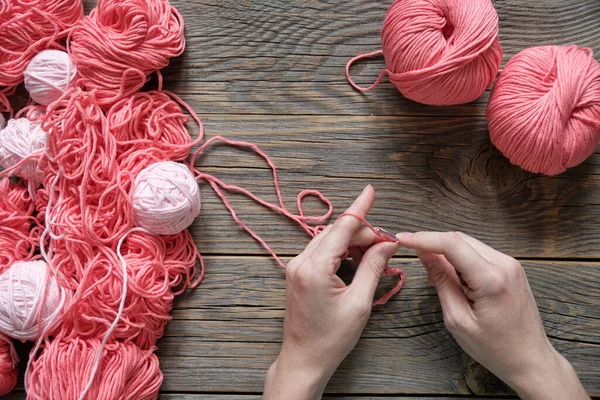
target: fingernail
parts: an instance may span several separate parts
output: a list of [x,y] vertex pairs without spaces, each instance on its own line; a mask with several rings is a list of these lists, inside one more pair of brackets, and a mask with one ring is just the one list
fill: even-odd
[[383,237],[393,242],[399,242],[399,240],[396,236],[385,230],[381,228],[375,228],[378,234]]

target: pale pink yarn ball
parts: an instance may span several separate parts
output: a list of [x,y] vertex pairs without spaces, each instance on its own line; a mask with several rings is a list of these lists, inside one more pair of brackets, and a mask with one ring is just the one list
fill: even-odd
[[600,139],[600,65],[593,57],[592,51],[574,46],[547,46],[526,49],[514,57],[505,67],[492,92],[487,111],[491,141],[511,162],[531,172],[555,175],[581,163],[594,152]]
[[430,105],[451,105],[467,103],[476,100],[490,86],[497,74],[502,57],[502,52],[498,37],[498,15],[490,0],[396,0],[388,11],[382,31],[382,48],[390,80],[404,96],[418,102]]
[[[41,329],[47,333],[52,333],[47,330],[52,328],[65,306],[71,298],[72,293],[58,284],[47,265],[44,261],[17,261],[8,269],[0,275],[0,332],[12,338],[24,341],[29,340],[33,341],[37,339]],[[46,293],[46,301],[42,302],[44,293]],[[39,327],[40,318],[43,326]]]
[[198,183],[188,167],[180,163],[168,161],[151,164],[135,177],[133,198],[132,202],[138,226],[144,228],[153,234],[168,235],[179,233],[191,225],[195,218],[199,215],[201,204],[201,198]]
[[[25,118],[20,118],[16,119],[10,119],[4,129],[0,130],[0,165],[4,168],[9,168],[17,164],[27,157],[33,154],[37,154],[41,155],[44,150],[47,136],[40,126],[38,122],[32,122]],[[36,185],[43,182],[44,175],[38,166],[38,161],[39,157],[31,157],[9,174],[20,177]]]
[[75,77],[77,70],[68,53],[58,50],[44,50],[35,56],[29,63],[24,73],[24,80],[25,86],[33,100],[42,105],[47,106],[60,98],[67,90]]

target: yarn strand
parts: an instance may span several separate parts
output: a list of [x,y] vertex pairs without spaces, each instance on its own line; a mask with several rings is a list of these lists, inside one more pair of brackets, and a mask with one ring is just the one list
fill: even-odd
[[350,60],[348,62],[346,66],[346,76],[348,81],[353,88],[362,92],[369,91],[373,89],[380,84],[382,80],[389,71],[386,69],[381,70],[375,82],[370,86],[365,88],[357,85],[354,81],[351,76],[350,69],[355,62],[363,59],[372,58],[383,54],[383,50],[379,50],[374,52],[356,56]]

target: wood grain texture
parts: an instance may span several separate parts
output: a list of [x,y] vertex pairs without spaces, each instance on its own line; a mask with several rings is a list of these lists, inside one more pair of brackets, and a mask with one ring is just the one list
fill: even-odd
[[[370,216],[370,221],[391,231],[462,230],[502,251],[518,257],[538,257],[595,258],[600,257],[600,154],[595,154],[581,165],[555,177],[546,177],[528,173],[510,164],[489,142],[486,120],[481,118],[357,117],[256,116],[221,116],[206,119],[206,129],[211,134],[254,142],[272,157],[280,172],[280,179],[288,207],[295,211],[295,196],[302,190],[311,188],[320,190],[334,202],[336,215],[341,214],[368,183],[374,184],[378,197]],[[204,207],[192,230],[201,251],[212,254],[267,254],[236,225],[210,187],[203,183]],[[263,161],[251,154],[217,145],[198,161],[198,167],[227,181],[238,183],[271,201],[276,201],[270,172]],[[299,254],[309,239],[300,228],[262,207],[234,196],[233,203],[240,215],[280,253],[286,255]],[[324,210],[314,201],[307,201],[307,209],[318,215]]]
[[[159,354],[165,375],[164,390],[190,392],[201,386],[203,391],[257,392],[261,390],[264,374],[279,352],[285,296],[284,271],[268,265],[262,257],[210,257],[207,261],[207,278],[197,290],[187,292],[177,299],[165,336],[159,343]],[[419,394],[507,394],[511,391],[466,356],[444,328],[440,306],[435,292],[427,286],[425,272],[414,259],[396,259],[393,264],[402,266],[409,277],[401,293],[384,306],[376,308],[358,346],[340,368],[329,385],[328,392],[340,393]],[[557,349],[573,363],[587,389],[594,394],[600,394],[600,333],[597,328],[600,320],[600,264],[594,263],[545,262],[524,262],[548,334]],[[394,283],[386,280],[380,287],[380,293]],[[350,267],[344,269],[344,278],[348,278],[352,271]]]
[[[347,62],[352,56],[381,48],[380,31],[391,0],[307,1],[257,1],[211,0],[193,1],[179,0],[172,2],[184,16],[186,23],[187,50],[164,74],[170,88],[183,95],[200,113],[237,114],[421,115],[434,117],[442,115],[484,115],[488,94],[471,104],[453,107],[429,107],[405,100],[387,80],[375,90],[363,95],[356,92],[347,84],[344,69]],[[526,47],[553,44],[562,45],[575,43],[600,51],[600,3],[595,0],[576,1],[554,0],[496,0],[495,4],[500,18],[500,38],[504,53],[503,65],[514,55]],[[382,59],[358,64],[352,72],[359,83],[373,82],[384,64]]]

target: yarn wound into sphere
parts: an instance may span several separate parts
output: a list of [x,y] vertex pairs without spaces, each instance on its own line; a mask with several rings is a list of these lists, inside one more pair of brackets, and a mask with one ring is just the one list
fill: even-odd
[[137,225],[153,234],[166,235],[176,234],[189,227],[194,220],[200,213],[201,199],[199,188],[194,176],[188,167],[182,164],[170,161],[152,164],[138,174],[134,182],[134,189],[132,202],[136,217]]
[[68,53],[58,50],[44,50],[35,56],[29,63],[24,73],[24,80],[25,86],[33,100],[42,105],[46,106],[55,101],[63,95],[69,87],[77,72],[76,68],[72,62]]
[[0,166],[6,169],[4,173],[18,176],[29,182],[33,188],[37,188],[44,178],[43,172],[38,166],[38,161],[45,147],[46,139],[46,132],[44,132],[38,123],[30,121],[26,118],[14,118],[9,120],[5,128],[0,131]]
[[0,396],[3,396],[7,394],[13,389],[17,382],[18,373],[17,369],[18,357],[10,339],[0,334]]
[[[100,339],[63,339],[59,337],[46,344],[39,357],[31,362],[26,379],[28,399],[36,400],[59,399],[78,399],[94,366],[95,357],[100,349]],[[85,399],[104,400],[124,399],[133,400],[145,400],[156,399],[163,377],[157,356],[152,352],[156,349],[142,350],[132,343],[115,341],[106,345],[99,374],[89,391]],[[57,371],[68,371],[68,373],[57,373]]]
[[594,152],[600,140],[600,65],[593,57],[592,50],[575,46],[546,46],[526,49],[509,61],[493,88],[487,110],[487,115],[491,141],[511,162],[531,172],[555,175],[581,163]]
[[185,49],[184,26],[183,19],[176,9],[169,4],[168,0],[99,0],[96,8],[80,21],[74,29],[70,38],[69,51],[82,79],[81,83],[89,90],[98,90],[97,100],[101,106],[106,107],[140,89],[148,79],[149,75],[167,66],[171,58],[181,55]]
[[7,270],[0,274],[0,332],[10,337],[23,341],[35,341],[41,333],[52,334],[51,330],[65,306],[71,298],[71,292],[59,286],[52,274],[47,264],[43,261],[17,261]]
[[1,8],[2,23],[0,25],[0,85],[0,112],[12,110],[7,97],[23,79],[23,74],[30,60],[43,49],[50,48],[61,49],[59,41],[67,35],[70,29],[77,21],[83,17],[83,5],[81,0],[37,0],[35,1],[9,1],[6,8]]
[[[468,103],[480,97],[491,84],[497,75],[502,58],[502,51],[498,37],[498,15],[490,0],[395,0],[389,9],[382,30],[382,50],[358,56],[350,60],[346,67],[346,75],[350,84],[359,91],[368,91],[378,85],[387,73],[390,80],[405,97],[420,103],[431,105],[452,105]],[[380,55],[384,56],[387,68],[382,71],[374,84],[366,88],[356,85],[350,75],[350,66],[358,60]]]

